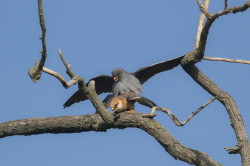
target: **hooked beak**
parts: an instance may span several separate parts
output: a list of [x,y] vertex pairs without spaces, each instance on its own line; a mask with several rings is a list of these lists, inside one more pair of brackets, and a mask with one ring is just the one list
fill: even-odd
[[114,76],[113,79],[116,81],[118,81],[118,76]]

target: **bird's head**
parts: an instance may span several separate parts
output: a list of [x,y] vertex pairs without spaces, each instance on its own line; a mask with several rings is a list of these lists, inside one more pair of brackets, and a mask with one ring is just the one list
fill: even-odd
[[122,98],[118,97],[115,97],[115,98],[111,100],[110,105],[111,109],[116,112],[119,111],[123,111],[123,105]]
[[112,76],[115,81],[119,81],[127,72],[121,68],[115,68],[112,72]]

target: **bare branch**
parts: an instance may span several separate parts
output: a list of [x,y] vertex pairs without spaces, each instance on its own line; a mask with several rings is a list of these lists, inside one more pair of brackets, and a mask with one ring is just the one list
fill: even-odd
[[235,146],[237,147],[227,147],[223,148],[227,151],[228,151],[229,154],[238,154],[240,149],[240,146],[238,145]]
[[209,19],[211,18],[212,14],[208,12],[208,8],[210,1],[211,0],[205,0],[204,4],[204,6],[200,0],[196,0],[201,12]]
[[53,76],[58,79],[61,83],[66,89],[79,82],[80,78],[81,80],[82,78],[76,75],[71,71],[70,66],[66,61],[63,55],[61,50],[59,49],[58,51],[60,55],[62,61],[66,68],[66,72],[70,77],[72,79],[68,82],[65,81],[65,80],[59,73],[45,67],[44,66],[42,71]]
[[224,10],[228,8],[228,0],[225,0],[224,6]]
[[208,105],[213,102],[216,98],[217,97],[212,97],[214,98],[211,98],[208,102],[204,104],[197,110],[190,115],[185,121],[181,122],[178,119],[169,109],[161,107],[156,106],[155,105],[152,109],[151,113],[147,114],[143,114],[143,117],[152,117],[156,116],[156,110],[162,111],[162,112],[166,113],[177,126],[183,126],[188,122],[197,114],[202,110]]
[[[96,109],[96,110],[108,125],[113,125],[115,123],[114,118],[115,118],[113,114],[107,110],[102,101],[101,101],[96,93],[95,88],[95,81],[93,80],[89,82],[88,88],[85,89],[84,88],[84,93],[88,95],[87,96],[90,100],[93,105]],[[87,91],[85,90],[87,89]]]
[[[200,8],[208,18],[208,19],[205,24],[203,28],[200,36],[199,45],[197,48],[197,53],[192,56],[194,56],[193,60],[196,59],[195,61],[200,60],[204,57],[204,53],[206,46],[207,37],[209,33],[210,28],[214,21],[221,16],[225,15],[229,13],[233,13],[242,12],[246,10],[250,7],[250,1],[247,2],[241,6],[236,7],[232,7],[222,11],[220,11],[210,16],[211,15],[207,15],[204,7],[201,3],[200,0],[197,0],[197,2],[200,7]],[[194,62],[189,62],[192,63]]]
[[42,32],[42,37],[40,38],[42,42],[42,46],[43,50],[42,51],[42,55],[41,60],[28,70],[28,73],[32,80],[35,82],[40,79],[42,72],[42,70],[44,66],[46,59],[47,55],[46,46],[46,39],[45,41],[46,35],[46,29],[44,15],[43,9],[42,0],[38,0],[38,7],[40,23],[41,28]]
[[205,16],[209,17],[208,14],[207,10],[210,2],[210,0],[205,0],[204,5],[204,7],[199,0],[197,1],[201,9],[202,8],[204,11],[201,13],[200,18],[198,24],[197,37],[196,35],[195,49],[198,48],[199,45],[201,32],[204,26]]
[[216,61],[223,61],[233,63],[239,63],[246,64],[250,64],[250,61],[243,60],[233,59],[224,58],[216,57],[205,57],[204,55],[203,59],[205,60]]
[[246,3],[241,6],[236,7],[236,6],[229,8],[226,9],[222,11],[220,11],[216,13],[212,16],[212,19],[215,19],[221,16],[225,15],[229,13],[233,13],[242,12],[246,10],[250,7],[250,1],[247,1]]
[[65,88],[67,89],[68,88],[77,83],[77,80],[73,79],[68,82],[66,82],[64,78],[58,73],[52,70],[45,67],[44,66],[42,71],[55,77],[59,80],[64,87]]
[[248,140],[248,136],[245,128],[241,114],[237,105],[231,96],[227,93],[222,90],[206,76],[194,65],[187,65],[183,66],[182,64],[183,69],[202,87],[209,93],[213,96],[217,96],[218,101],[220,101],[225,107],[229,116],[231,124],[234,130],[238,143],[241,148],[239,151],[242,161],[242,165],[246,166],[250,164],[250,160],[249,156],[250,152],[250,144]]
[[70,64],[67,64],[67,63],[61,50],[59,48],[58,51],[60,55],[60,57],[62,61],[66,68],[66,73],[72,78],[76,75],[71,71],[70,66]]
[[127,128],[129,127],[138,128],[143,130],[155,138],[168,153],[176,159],[178,159],[190,164],[197,165],[222,166],[215,161],[206,154],[193,149],[187,147],[178,142],[163,126],[156,121],[152,119],[147,118],[143,118],[140,113],[126,114],[128,113],[121,113],[117,115],[116,121],[113,125],[109,125],[103,120],[99,114],[93,114],[78,116],[46,117],[48,118],[37,118],[18,120],[0,123],[0,138],[16,135],[31,135],[49,133],[75,133],[93,131],[105,131],[112,128],[121,129]]

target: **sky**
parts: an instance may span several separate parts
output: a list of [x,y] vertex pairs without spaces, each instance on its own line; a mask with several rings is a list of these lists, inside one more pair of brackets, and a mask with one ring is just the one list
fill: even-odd
[[[43,1],[47,31],[46,39],[48,56],[45,66],[61,74],[66,80],[70,80],[56,50],[61,49],[73,72],[83,77],[86,81],[101,74],[110,74],[114,68],[121,67],[129,72],[133,72],[142,67],[184,55],[193,49],[200,12],[195,0],[191,1],[137,0],[118,1],[114,0],[76,1],[57,0],[49,1]],[[58,80],[44,73],[38,83],[33,83],[27,73],[28,69],[34,65],[36,59],[40,59],[41,43],[39,39],[41,35],[36,0],[7,0],[1,2],[0,9],[1,30],[0,47],[0,71],[1,75],[0,98],[0,123],[18,119],[93,114],[95,110],[89,101],[82,102],[65,109],[61,106],[77,89],[77,84],[65,90]],[[122,166],[129,165],[133,166],[170,165],[187,166],[184,162],[176,160],[166,152],[155,139],[140,129],[131,128],[121,130],[111,129],[106,132],[88,132],[69,134],[47,134],[27,136],[13,136],[0,139],[0,164],[6,166],[24,165],[29,166],[58,165],[62,166],[75,165],[117,165]],[[216,101],[208,106],[183,127],[177,127],[168,116],[160,112],[155,119],[160,123],[183,145],[204,152],[221,164],[228,166],[240,165],[240,155],[229,155],[223,147],[233,147],[237,144],[234,132],[231,126],[227,112],[220,102]],[[168,108],[182,121],[212,97],[189,77],[180,66],[172,70],[158,74],[143,85],[143,95],[155,102],[159,106]],[[216,20],[212,27],[208,38],[205,56],[250,60],[249,56],[250,22],[250,10],[242,13],[226,15]],[[250,88],[249,65],[221,62],[213,62],[204,60],[196,65],[203,72],[222,89],[230,94],[236,102],[241,112],[248,134],[250,134],[250,124],[249,101]],[[211,1],[210,10],[213,13],[223,9],[223,0],[219,1]],[[151,110],[136,103],[136,109],[139,112],[147,113]],[[246,1],[229,1],[229,6],[240,5]],[[99,96],[102,100],[105,95]]]

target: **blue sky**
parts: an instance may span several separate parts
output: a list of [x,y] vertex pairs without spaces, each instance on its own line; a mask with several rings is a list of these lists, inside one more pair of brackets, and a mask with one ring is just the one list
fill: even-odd
[[[72,65],[73,72],[84,77],[85,81],[100,74],[110,74],[114,68],[121,67],[130,72],[134,72],[139,68],[179,56],[193,50],[199,15],[200,13],[196,1],[165,1],[133,0],[121,1],[109,0],[83,1],[77,0],[73,2],[62,0],[44,1],[45,18],[47,29],[47,49],[48,57],[45,66],[58,72],[69,81],[69,77],[65,74],[65,70],[56,50],[61,49],[68,63]],[[27,0],[23,1],[15,0],[9,0],[1,2],[0,11],[1,28],[0,51],[1,93],[0,122],[4,122],[18,119],[42,117],[89,114],[96,112],[89,101],[82,102],[66,109],[61,106],[77,89],[77,85],[65,90],[56,79],[44,73],[38,83],[33,83],[26,72],[35,62],[36,58],[40,59],[41,43],[39,39],[41,33],[37,10],[37,1]],[[30,166],[57,165],[121,165],[141,165],[148,166],[153,164],[158,166],[171,165],[186,166],[186,163],[173,159],[151,136],[138,129],[113,129],[106,132],[89,132],[73,134],[47,134],[31,136],[14,136],[0,139],[0,147],[1,165],[7,166],[22,165]],[[155,119],[161,123],[183,145],[206,153],[223,165],[231,166],[240,165],[240,155],[228,155],[223,148],[235,146],[236,140],[226,110],[220,103],[216,101],[207,107],[184,127],[176,127],[165,114],[159,113]],[[185,120],[190,114],[203,104],[208,101],[211,96],[198,85],[185,73],[180,66],[173,70],[159,74],[143,85],[143,95],[152,100],[160,106],[169,108],[181,121]],[[249,22],[250,10],[246,12],[224,16],[218,19],[210,30],[205,55],[208,56],[250,60],[249,56],[250,20]],[[196,65],[221,88],[230,94],[237,103],[243,117],[246,129],[250,134],[250,125],[249,100],[250,88],[249,65],[203,61]],[[215,12],[223,9],[223,0],[219,2],[211,1],[210,11]],[[151,110],[136,104],[137,112],[148,112]],[[229,6],[240,5],[246,1],[229,2]],[[102,99],[106,95],[101,95]]]

